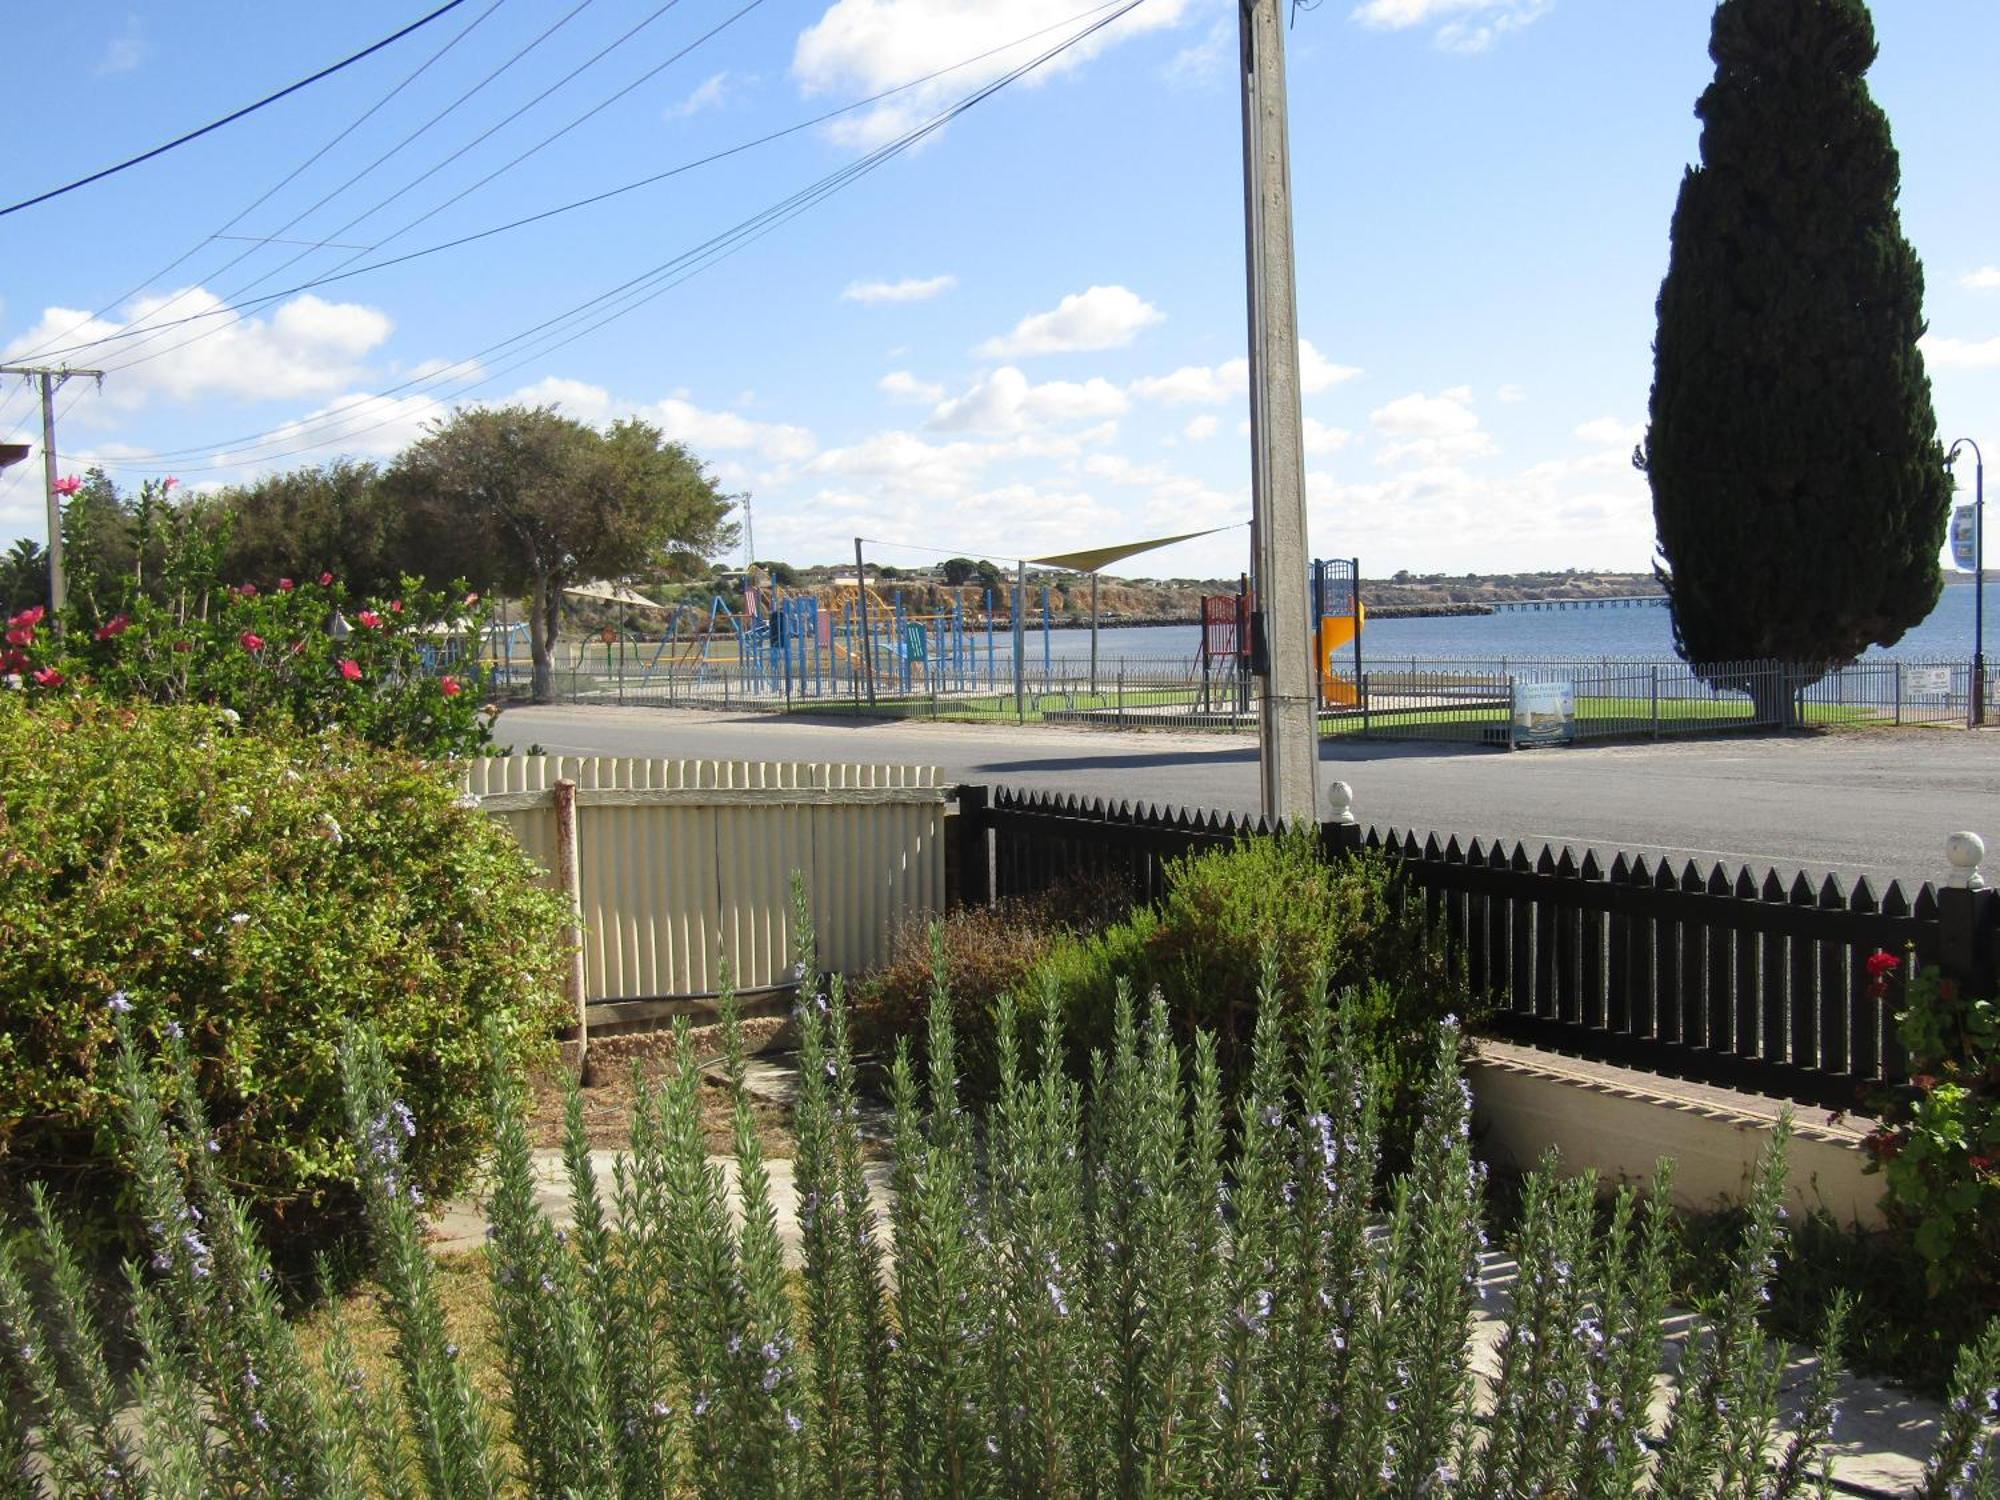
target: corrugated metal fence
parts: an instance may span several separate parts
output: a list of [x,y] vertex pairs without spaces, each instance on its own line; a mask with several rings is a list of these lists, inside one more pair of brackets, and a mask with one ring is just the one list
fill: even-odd
[[502,818],[546,871],[556,868],[555,786],[564,777],[577,784],[577,834],[586,994],[593,1001],[708,995],[720,989],[724,962],[739,990],[774,988],[792,979],[791,874],[806,880],[823,966],[852,974],[885,961],[895,928],[913,913],[942,911],[945,898],[945,790],[934,767],[544,756],[493,758],[471,764],[466,785],[485,811]]

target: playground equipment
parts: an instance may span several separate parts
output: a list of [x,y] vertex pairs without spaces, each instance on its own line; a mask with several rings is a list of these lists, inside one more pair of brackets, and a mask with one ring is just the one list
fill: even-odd
[[[1366,617],[1358,592],[1358,559],[1316,560],[1312,566],[1311,594],[1315,623],[1314,641],[1321,708],[1360,706],[1361,661],[1360,638]],[[1249,712],[1255,652],[1255,595],[1245,578],[1234,595],[1203,596],[1200,659],[1203,713],[1215,711],[1215,704],[1229,697],[1237,713]]]
[[[1366,612],[1359,598],[1359,559],[1316,560],[1313,564],[1312,591],[1316,624],[1315,643],[1321,706],[1355,707],[1360,705],[1361,661],[1360,639]],[[1351,648],[1352,677],[1341,676],[1341,654]]]

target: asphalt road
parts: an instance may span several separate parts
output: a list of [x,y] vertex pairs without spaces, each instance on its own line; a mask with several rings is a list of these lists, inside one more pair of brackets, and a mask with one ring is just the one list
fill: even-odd
[[[1349,782],[1364,825],[1595,849],[1605,861],[1615,852],[1777,869],[1888,882],[1943,878],[1945,835],[1962,828],[1982,833],[1994,847],[1987,878],[2000,882],[2000,732],[1908,731],[1608,745],[1512,753],[1440,745],[1326,744],[1323,776]],[[1157,732],[785,718],[671,710],[552,706],[511,709],[499,721],[500,742],[559,754],[936,764],[951,778],[1162,804],[1247,812],[1257,809],[1255,750],[1249,739]]]

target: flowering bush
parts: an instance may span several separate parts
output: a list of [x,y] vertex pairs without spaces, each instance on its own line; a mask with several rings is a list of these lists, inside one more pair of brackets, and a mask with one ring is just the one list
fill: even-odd
[[[581,1105],[572,1093],[565,1161],[576,1221],[562,1233],[541,1216],[517,1088],[501,1072],[489,1259],[510,1446],[447,1333],[408,1163],[423,1138],[403,1115],[382,1049],[363,1034],[343,1048],[347,1131],[362,1164],[399,1389],[368,1381],[338,1323],[317,1369],[271,1304],[264,1255],[201,1143],[209,1125],[185,1082],[163,1110],[129,1027],[121,1057],[124,1131],[153,1259],[133,1272],[137,1374],[128,1411],[109,1380],[102,1330],[52,1215],[41,1215],[38,1260],[0,1238],[0,1371],[25,1397],[0,1404],[0,1478],[40,1461],[64,1494],[214,1494],[818,1497],[1156,1495],[1677,1497],[1822,1493],[1838,1369],[1822,1358],[1782,1431],[1778,1395],[1786,1351],[1760,1335],[1755,1319],[1781,1241],[1782,1143],[1761,1164],[1731,1276],[1686,1357],[1662,1432],[1653,1423],[1670,1220],[1662,1202],[1617,1195],[1600,1230],[1591,1179],[1563,1183],[1550,1162],[1529,1182],[1513,1259],[1519,1270],[1487,1378],[1474,1378],[1469,1352],[1474,1310],[1488,1293],[1466,1098],[1449,1027],[1436,1039],[1411,1166],[1381,1198],[1373,1187],[1381,1088],[1320,1003],[1304,1004],[1289,1030],[1274,1002],[1261,1008],[1247,1081],[1227,1124],[1212,1038],[1178,1050],[1157,1001],[1142,1025],[1122,1000],[1108,1052],[1087,1091],[1064,1074],[1053,1022],[1032,1068],[1002,1006],[999,1096],[982,1119],[958,1105],[948,993],[940,986],[922,1081],[904,1048],[895,1065],[894,1267],[864,1175],[843,994],[838,982],[805,990],[795,1183],[805,1271],[790,1283],[731,1018],[726,1064],[736,1088],[736,1198],[706,1150],[693,1062],[644,1095],[629,1154],[607,1187],[594,1172]],[[1922,1493],[1992,1495],[1997,1452],[1989,1429],[2000,1355],[1998,1326],[1965,1357]],[[168,1078],[186,1080],[187,1059],[167,1040]],[[28,1292],[32,1270],[54,1289],[41,1310]]]
[[[1970,995],[1954,980],[1933,969],[1916,971],[1912,960],[1896,1022],[1909,1060],[1909,1085],[1885,1092],[1875,1103],[1881,1126],[1870,1139],[1874,1167],[1886,1178],[1888,1210],[1923,1257],[1933,1291],[1952,1289],[2000,1302],[2000,1001]],[[1886,994],[1903,964],[1895,955],[1877,952],[1867,962],[1874,993]]]
[[106,1133],[116,1109],[109,1057],[121,1013],[147,1039],[183,1033],[214,1130],[217,1166],[259,1215],[285,1226],[289,1249],[354,1209],[353,1164],[342,1127],[336,1054],[344,1026],[364,1020],[379,1033],[422,1134],[412,1168],[427,1191],[459,1183],[490,1136],[480,1088],[483,1024],[497,1025],[510,1059],[544,1046],[559,1013],[562,913],[506,830],[458,802],[448,774],[336,734],[265,736],[233,723],[230,713],[202,706],[163,708],[0,692],[0,1056],[0,1177],[44,1176],[60,1184],[72,1206],[107,1222],[120,1187]]
[[139,524],[148,531],[128,572],[81,567],[58,632],[39,606],[12,615],[0,653],[0,683],[36,698],[86,692],[127,702],[204,703],[227,709],[251,726],[284,724],[312,734],[333,726],[373,744],[437,755],[473,754],[490,744],[491,711],[472,647],[483,638],[487,610],[461,586],[439,589],[410,578],[396,598],[374,601],[354,600],[334,575],[223,583],[215,574],[215,544],[153,497],[141,502]]

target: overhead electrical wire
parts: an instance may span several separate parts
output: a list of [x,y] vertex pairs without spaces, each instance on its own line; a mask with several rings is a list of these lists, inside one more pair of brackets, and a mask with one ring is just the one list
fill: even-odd
[[[277,227],[273,234],[284,234],[403,151],[489,86],[594,2],[581,0],[502,62],[375,158]],[[638,33],[679,0],[668,0],[649,16],[524,105],[431,168],[322,238],[334,239],[471,148]],[[116,333],[53,352],[65,355],[131,337],[154,343],[153,335],[182,321],[157,322],[158,315],[197,290],[190,285],[132,325]],[[236,287],[221,299],[225,305],[307,257],[310,249],[287,258],[255,278]],[[251,245],[208,274],[212,279],[256,254],[262,245]]]
[[[209,243],[234,237],[226,233],[325,156],[460,43],[506,2],[493,0],[491,4],[361,114],[277,182],[203,239],[94,311],[57,338],[64,338],[105,316],[194,257]],[[254,251],[244,251],[209,274],[220,275]],[[189,292],[183,289],[148,316],[154,316],[183,299]],[[49,345],[22,356],[26,360],[41,359]],[[89,342],[72,348],[92,347]]]
[[[427,409],[437,408],[627,315],[731,255],[883,165],[1015,81],[1137,8],[1145,0],[1124,0],[1114,10],[1067,39],[977,89],[898,138],[810,184],[720,234],[601,294],[423,377],[400,383],[368,399],[386,401],[394,392],[430,381],[443,382],[450,370],[475,367],[490,354],[515,345],[536,345],[527,354],[443,395],[426,397]],[[183,453],[230,452],[227,462],[187,466],[189,473],[239,467],[248,462],[267,463],[309,452],[406,420],[412,413],[405,412],[368,425],[325,433],[300,447],[251,455],[225,442],[136,456],[117,462],[116,468],[139,468]],[[290,430],[275,429],[261,442],[246,445],[253,449],[296,440],[311,424],[291,424]],[[562,328],[613,302],[623,304],[579,327]],[[344,421],[348,412],[321,418],[322,425]]]
[[463,4],[466,0],[448,0],[431,12],[372,45],[229,114],[156,147],[58,187],[5,206],[0,206],[1,218],[62,196],[158,157],[258,111],[371,56]]
[[242,315],[305,292],[472,244],[645,188],[801,132],[957,72],[1083,20],[1123,5],[1125,0],[1105,0],[1101,4],[925,74],[763,134],[614,187],[395,256],[344,269],[340,267],[285,288],[140,329],[134,329],[53,351],[56,355],[73,353],[132,337],[235,314]]

